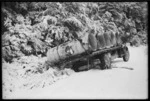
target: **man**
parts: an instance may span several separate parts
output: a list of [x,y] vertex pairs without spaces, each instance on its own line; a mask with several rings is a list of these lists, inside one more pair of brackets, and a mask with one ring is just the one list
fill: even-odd
[[100,32],[99,30],[96,36],[97,38],[98,43],[97,41],[97,47],[98,49],[102,49],[105,48],[106,44],[104,36],[104,30],[102,26],[100,26]]
[[97,49],[97,43],[96,34],[94,29],[90,30],[90,32],[88,36],[88,42],[92,50],[92,51],[96,51]]

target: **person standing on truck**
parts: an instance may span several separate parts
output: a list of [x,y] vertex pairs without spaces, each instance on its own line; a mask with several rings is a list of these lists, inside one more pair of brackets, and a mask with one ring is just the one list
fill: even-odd
[[101,25],[97,34],[96,33],[97,43],[97,47],[98,49],[102,49],[105,48],[106,44],[104,36],[104,30],[102,26]]
[[109,48],[114,45],[112,44],[111,39],[111,32],[108,27],[108,21],[105,17],[103,23],[104,31],[104,35],[105,41],[106,45],[105,43],[106,46],[104,47]]
[[96,51],[97,49],[97,43],[96,34],[94,29],[93,27],[90,31],[90,32],[88,36],[88,42],[92,50],[92,51]]
[[117,45],[116,35],[118,31],[116,24],[113,22],[108,22],[108,29],[110,30],[111,34],[111,41],[114,47],[115,46]]
[[121,35],[124,35],[124,33],[121,27],[119,27],[118,30],[118,32],[116,33],[117,45],[121,45],[122,44]]

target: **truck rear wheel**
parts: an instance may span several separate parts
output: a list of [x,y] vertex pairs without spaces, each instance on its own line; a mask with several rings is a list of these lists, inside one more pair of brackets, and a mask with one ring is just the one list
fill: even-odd
[[124,52],[123,59],[126,63],[128,61],[130,56],[129,52],[128,47],[124,47],[126,48],[123,48],[123,54]]
[[79,72],[79,65],[77,64],[73,64],[72,68],[75,72]]
[[101,69],[111,69],[111,62],[110,53],[106,53],[102,54],[100,59],[101,63]]
[[75,72],[79,72],[81,70],[79,68],[88,64],[87,63],[86,61],[78,61],[74,63],[72,67],[72,68]]

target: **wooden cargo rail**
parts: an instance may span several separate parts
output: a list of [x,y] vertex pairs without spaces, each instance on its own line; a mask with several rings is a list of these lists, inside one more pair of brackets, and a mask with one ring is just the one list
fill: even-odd
[[[75,56],[66,58],[63,62],[62,60],[62,64],[64,62],[70,62],[68,61],[73,62],[75,62],[79,60],[86,59],[90,58],[97,55],[111,51],[124,47],[124,45],[118,45],[120,46],[110,47],[112,48],[101,49],[94,52],[87,54],[89,53],[85,53]],[[82,56],[81,57],[81,55],[82,55]]]

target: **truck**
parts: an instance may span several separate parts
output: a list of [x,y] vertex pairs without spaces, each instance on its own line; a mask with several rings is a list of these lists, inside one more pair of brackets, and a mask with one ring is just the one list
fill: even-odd
[[[111,60],[115,59],[116,58],[124,58],[122,59],[126,62],[128,61],[130,56],[128,47],[127,47],[126,43],[123,43],[121,37],[119,33],[114,33],[110,32],[95,35],[93,32],[89,32],[85,37],[87,36],[87,38],[74,39],[65,43],[63,43],[55,47],[48,50],[47,55],[47,60],[51,66],[57,66],[61,69],[67,68],[71,68],[76,72],[78,72],[82,69],[79,67],[85,66],[87,70],[94,67],[95,64],[99,65],[99,68],[103,70],[106,69],[111,69]],[[82,41],[84,40],[83,39],[87,41],[87,43]]]

